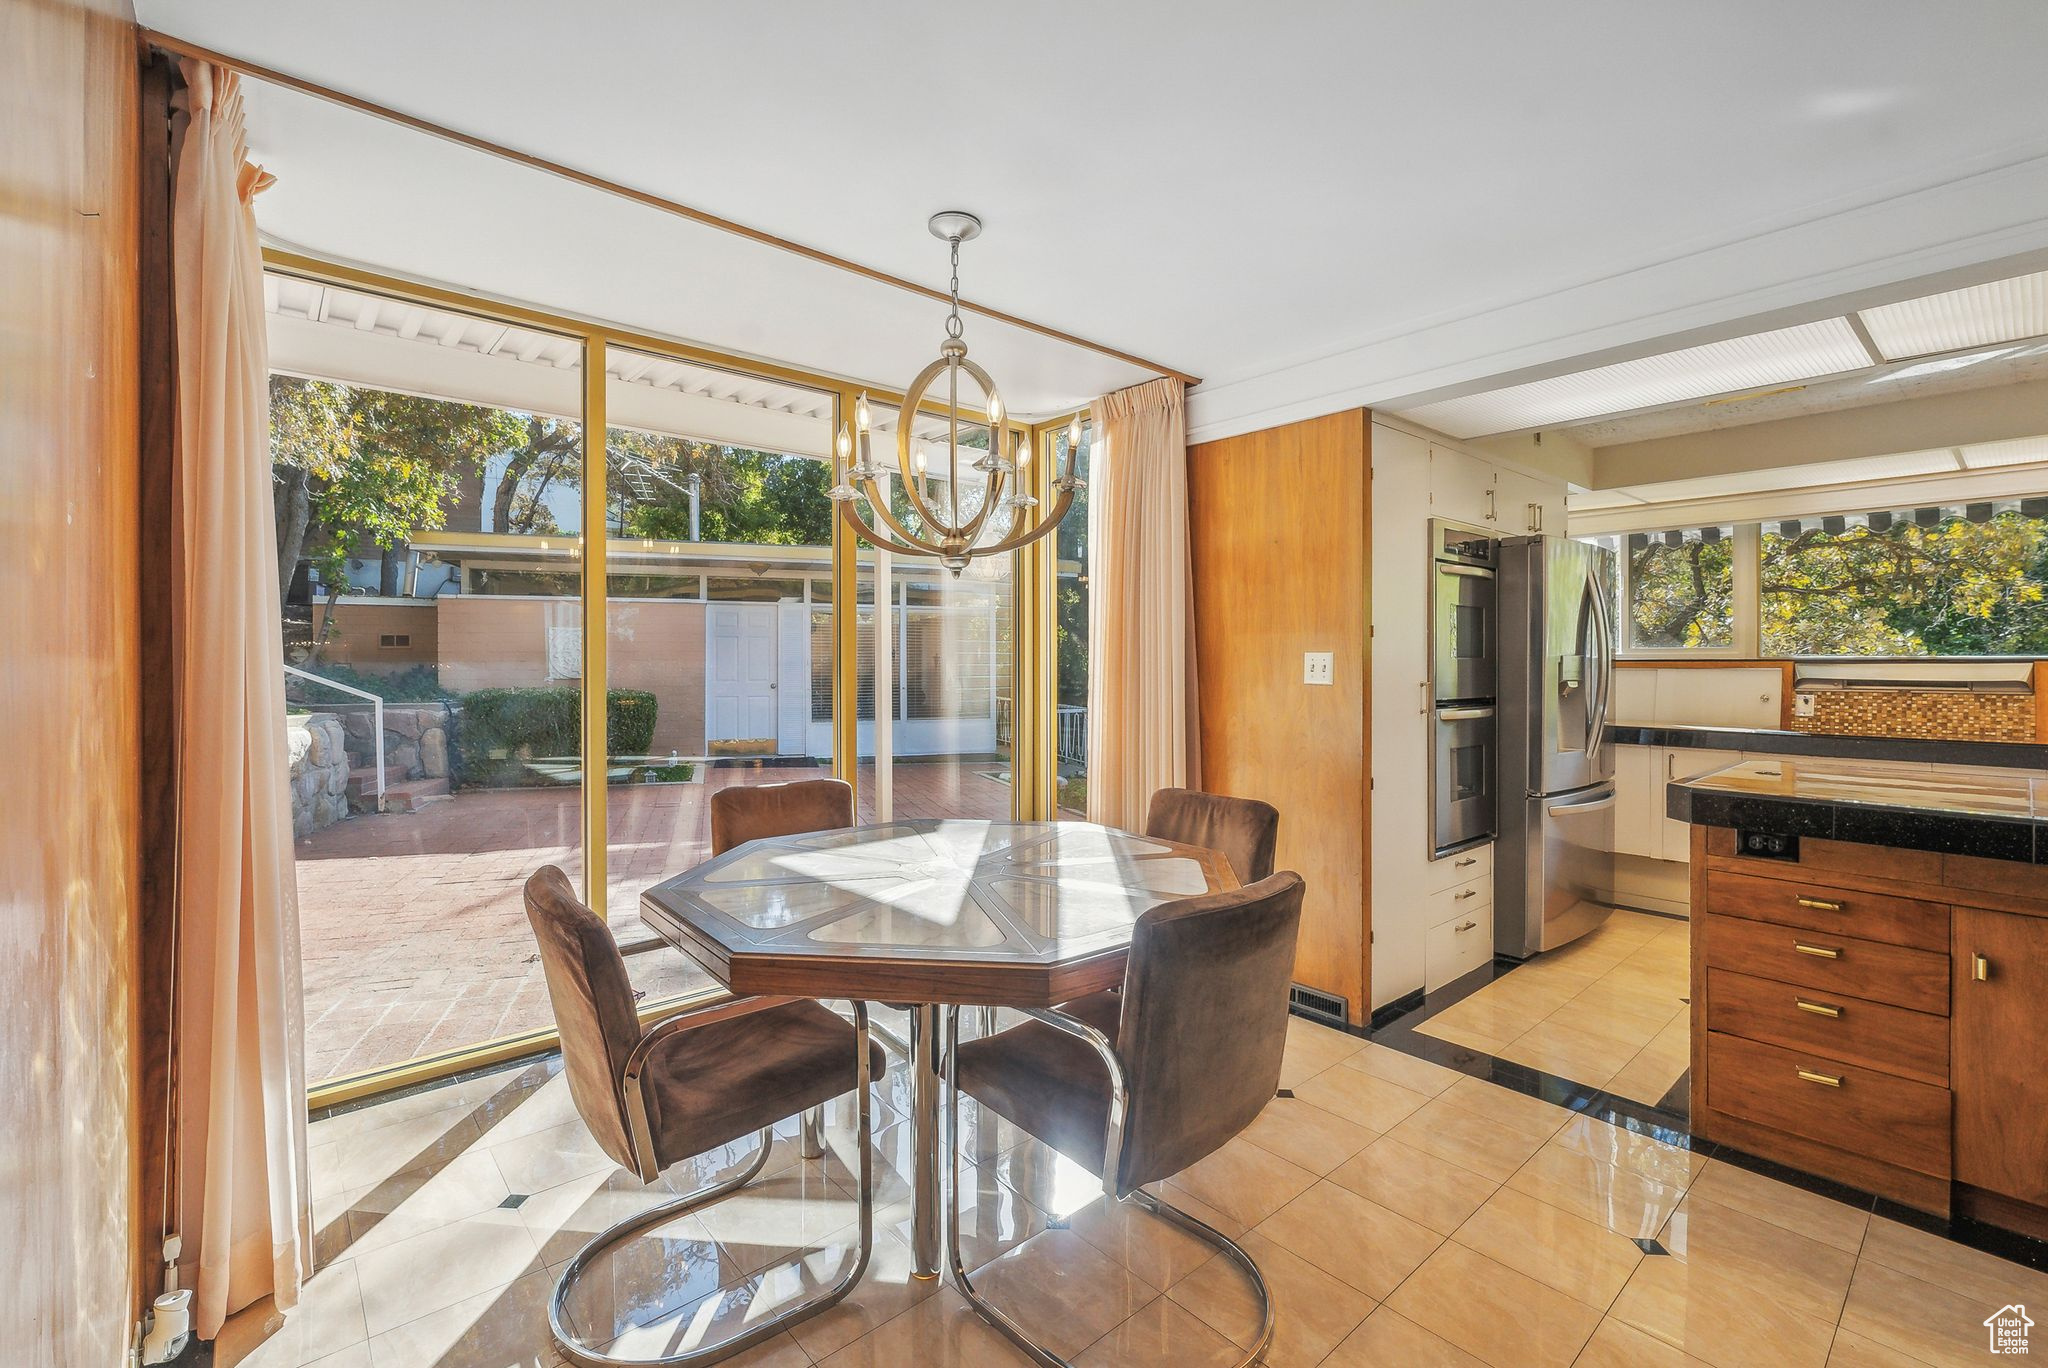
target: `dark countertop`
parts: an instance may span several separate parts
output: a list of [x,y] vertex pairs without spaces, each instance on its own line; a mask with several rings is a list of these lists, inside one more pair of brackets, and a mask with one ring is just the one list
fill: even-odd
[[1694,778],[1667,784],[1667,815],[1683,822],[1794,836],[1809,836],[1884,847],[1932,851],[2048,865],[2048,777],[2014,775],[1954,776],[1886,764],[1803,763],[1797,760],[1746,760]]
[[1859,760],[1950,764],[2002,768],[2048,770],[2048,744],[1819,735],[1783,729],[1727,728],[1675,725],[1651,726],[1616,724],[1609,728],[1616,744],[1732,750],[1745,752]]

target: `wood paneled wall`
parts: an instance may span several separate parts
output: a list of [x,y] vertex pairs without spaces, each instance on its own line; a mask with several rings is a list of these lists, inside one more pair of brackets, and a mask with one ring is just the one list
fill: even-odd
[[[1296,980],[1348,999],[1356,1020],[1369,1009],[1369,853],[1370,485],[1369,414],[1354,410],[1190,448],[1189,472],[1203,789],[1271,801],[1281,813],[1277,864],[1300,872],[1307,885]],[[1334,681],[1328,687],[1303,683],[1304,652],[1334,653]]]
[[25,0],[0,7],[0,278],[0,537],[6,549],[0,604],[0,717],[5,717],[8,778],[0,790],[0,1082],[8,1113],[0,1160],[0,1354],[10,1362],[100,1368],[125,1362],[138,1281],[130,1246],[138,1184],[135,1090],[136,915],[139,871],[136,67],[132,13],[125,0]]

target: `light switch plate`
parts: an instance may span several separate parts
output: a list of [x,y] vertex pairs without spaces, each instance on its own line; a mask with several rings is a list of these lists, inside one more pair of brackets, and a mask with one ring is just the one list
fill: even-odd
[[1334,655],[1329,652],[1306,652],[1304,656],[1304,683],[1311,685],[1333,685]]
[[1815,716],[1816,702],[1815,696],[1809,693],[1794,693],[1794,717],[1809,718]]

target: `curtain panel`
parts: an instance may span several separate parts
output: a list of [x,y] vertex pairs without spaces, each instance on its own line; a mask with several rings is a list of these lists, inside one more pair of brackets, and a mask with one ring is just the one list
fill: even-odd
[[193,1288],[195,1333],[211,1340],[229,1314],[268,1294],[280,1310],[294,1306],[310,1260],[302,1008],[284,702],[277,630],[280,614],[269,446],[267,353],[260,251],[251,200],[270,180],[246,159],[241,86],[235,74],[187,59],[174,106],[172,236],[177,379],[174,601],[180,743],[177,934],[177,1216]]
[[1093,406],[1094,439],[1088,537],[1091,552],[1089,652],[1088,813],[1090,820],[1129,829],[1142,827],[1152,793],[1161,787],[1199,786],[1198,728],[1193,601],[1190,557],[1184,384],[1164,378],[1102,397]]

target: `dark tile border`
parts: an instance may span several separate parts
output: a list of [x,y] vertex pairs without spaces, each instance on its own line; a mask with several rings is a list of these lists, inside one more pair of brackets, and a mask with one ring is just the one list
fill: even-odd
[[[1693,1135],[1689,1127],[1689,1070],[1655,1106],[1423,1033],[1416,1027],[1521,966],[1521,962],[1501,957],[1431,994],[1412,994],[1374,1013],[1371,1026],[1349,1028],[1347,1033],[1674,1146],[1700,1154],[2036,1270],[2048,1271],[2048,1242],[1963,1217],[1943,1220],[1871,1193]],[[1321,1026],[1330,1023],[1304,1013],[1297,1013]]]

